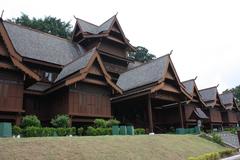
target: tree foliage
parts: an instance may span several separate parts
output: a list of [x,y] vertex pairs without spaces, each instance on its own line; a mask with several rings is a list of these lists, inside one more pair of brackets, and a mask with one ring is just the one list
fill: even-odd
[[240,105],[240,85],[239,85],[234,88],[225,90],[223,93],[225,93],[232,92],[234,95],[238,104],[239,107]]
[[55,17],[47,16],[43,18],[38,18],[38,19],[34,17],[32,19],[27,15],[23,13],[22,14],[20,17],[14,18],[10,20],[9,21],[25,26],[35,29],[54,35],[64,38],[69,38],[71,34],[71,30],[72,26],[71,25],[69,20],[69,22],[65,22]]
[[142,62],[147,62],[151,60],[156,58],[156,56],[148,52],[148,48],[147,50],[146,48],[141,46],[137,46],[136,49],[136,51],[135,52],[131,52],[129,53],[129,57],[134,59],[135,60]]

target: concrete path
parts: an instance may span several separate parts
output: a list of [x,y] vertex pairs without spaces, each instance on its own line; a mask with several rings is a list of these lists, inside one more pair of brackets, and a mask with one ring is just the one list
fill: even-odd
[[230,157],[222,159],[220,160],[240,160],[240,154]]
[[233,134],[232,134],[229,132],[223,132],[219,133],[219,134],[223,142],[230,146],[234,147],[235,148],[240,148],[240,145],[239,144],[237,135]]

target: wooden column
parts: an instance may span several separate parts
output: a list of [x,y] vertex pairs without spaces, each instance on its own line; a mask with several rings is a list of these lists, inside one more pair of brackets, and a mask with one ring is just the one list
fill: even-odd
[[21,115],[22,114],[18,113],[15,120],[15,124],[19,126],[21,123]]
[[184,124],[183,115],[181,104],[180,101],[178,105],[179,107],[180,121],[181,128],[184,128]]
[[147,108],[148,108],[148,112],[149,126],[149,133],[153,133],[153,126],[152,113],[151,98],[150,94],[148,94],[148,99],[147,97],[148,101]]

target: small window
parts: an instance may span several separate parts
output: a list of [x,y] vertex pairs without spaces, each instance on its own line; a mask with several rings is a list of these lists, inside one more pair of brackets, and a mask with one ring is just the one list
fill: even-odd
[[45,78],[46,79],[51,82],[52,80],[52,76],[53,78],[52,73],[48,72],[45,72],[44,76]]

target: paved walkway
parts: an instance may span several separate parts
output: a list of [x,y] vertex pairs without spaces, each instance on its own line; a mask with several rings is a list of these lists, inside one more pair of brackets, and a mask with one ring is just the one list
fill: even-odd
[[240,148],[240,145],[239,144],[237,135],[233,134],[232,134],[229,132],[222,132],[218,134],[221,136],[223,142],[235,148]]
[[236,155],[234,156],[222,159],[220,160],[239,160],[240,159],[240,155]]

